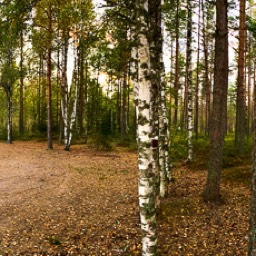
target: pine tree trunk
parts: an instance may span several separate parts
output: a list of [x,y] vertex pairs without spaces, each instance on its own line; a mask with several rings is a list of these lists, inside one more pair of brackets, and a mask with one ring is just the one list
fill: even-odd
[[[83,121],[84,117],[84,95],[85,97],[84,88],[85,81],[84,76],[84,47],[82,43],[81,44],[80,53],[79,64],[80,62],[79,75],[80,79],[79,80],[79,91],[78,102],[78,106],[77,110],[78,110],[77,116],[78,120],[78,131],[81,136],[84,131]],[[83,43],[83,38],[82,41]]]
[[48,148],[49,149],[53,149],[52,140],[52,95],[51,80],[51,76],[52,60],[51,62],[52,54],[52,34],[51,36],[52,30],[52,8],[53,7],[49,6],[48,14],[49,16],[48,23],[48,40],[47,59],[47,121],[48,119],[47,126]]
[[252,68],[253,70],[252,55],[253,50],[252,47],[252,38],[249,32],[248,35],[248,74],[247,72],[248,78],[248,106],[247,117],[248,115],[247,124],[247,136],[249,136],[252,132],[252,127],[251,125],[253,117],[252,102],[252,74],[253,76]]
[[23,45],[24,41],[23,36],[23,32],[21,28],[20,35],[20,98],[20,103],[19,120],[19,134],[22,135],[23,135],[24,131],[24,109],[23,88],[24,81],[23,66]]
[[245,68],[245,38],[246,34],[245,19],[245,0],[240,0],[240,17],[239,22],[240,20],[239,31],[239,40],[238,63],[238,77],[237,90],[237,94],[236,127],[236,143],[239,153],[242,154],[244,153],[244,147],[246,131],[246,93],[244,80],[245,76],[244,70]]
[[195,93],[194,108],[194,126],[195,138],[198,139],[199,120],[199,76],[200,68],[199,70],[200,58],[200,43],[201,25],[201,0],[199,0],[198,5],[199,5],[198,16],[198,22],[197,41],[198,42],[197,49],[197,57],[196,76]]
[[209,43],[208,36],[206,32],[206,24],[210,21],[205,21],[205,17],[204,2],[206,0],[202,0],[202,5],[203,25],[203,42],[204,60],[204,64],[205,72],[204,76],[205,92],[206,101],[205,108],[205,135],[209,136],[209,121],[210,113],[211,93],[211,84],[209,78],[209,62],[208,57],[209,59],[209,53],[208,49],[209,47]]
[[226,122],[226,112],[228,80],[228,30],[227,7],[227,0],[216,0],[216,24],[215,47],[214,77],[213,105],[211,115],[210,122],[210,154],[209,161],[208,174],[204,198],[207,201],[216,201],[220,200],[220,181],[223,162],[224,131]]
[[12,90],[12,86],[8,81],[7,90],[6,88],[7,100],[7,110],[8,114],[6,115],[8,115],[7,126],[7,143],[10,144],[12,143]]
[[[252,178],[252,185],[251,204],[251,209],[249,227],[249,233],[248,252],[248,256],[256,256],[256,103],[255,105],[256,99],[256,94],[254,93],[254,111],[253,134],[254,137],[253,142],[253,159]],[[256,82],[254,82],[254,92],[256,91]],[[256,60],[255,59],[254,64],[255,65],[256,64]]]

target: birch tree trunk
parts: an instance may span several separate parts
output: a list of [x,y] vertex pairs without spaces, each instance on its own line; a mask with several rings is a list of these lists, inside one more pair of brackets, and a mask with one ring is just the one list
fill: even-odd
[[187,114],[188,122],[187,120],[188,140],[188,159],[187,157],[188,162],[194,161],[193,160],[193,144],[192,140],[193,132],[193,95],[192,80],[192,76],[193,70],[191,58],[192,58],[192,9],[192,5],[190,0],[188,0],[187,3],[188,12],[187,23],[187,37],[186,68],[187,86],[187,91],[188,97],[187,95],[188,100],[187,107]]
[[[65,150],[70,150],[72,134],[73,127],[75,123],[77,111],[78,93],[78,71],[77,48],[77,42],[73,38],[69,39],[69,43],[67,43],[67,39],[64,38],[62,44],[62,68],[61,91],[61,105],[62,115],[64,127],[64,138]],[[74,61],[74,69],[71,68],[70,73],[71,71],[71,76],[67,82],[67,66],[68,56],[67,48],[71,52],[70,61]],[[74,72],[75,87],[74,92],[72,92],[73,88],[73,82],[72,84],[73,76]]]
[[64,143],[66,146],[68,138],[67,132],[68,122],[68,95],[67,76],[67,58],[68,40],[65,38],[63,38],[62,41],[62,51],[61,70],[61,110],[63,123]]
[[139,184],[139,197],[140,215],[142,234],[142,255],[157,255],[157,234],[156,211],[156,191],[157,175],[155,171],[155,163],[153,157],[153,150],[156,150],[154,143],[151,140],[151,132],[152,132],[150,124],[151,115],[150,110],[151,93],[150,68],[150,57],[148,35],[148,26],[147,22],[148,8],[148,1],[140,0],[138,5],[139,21],[139,32],[138,36],[139,44],[138,50],[139,64],[139,78],[138,105],[138,152]]

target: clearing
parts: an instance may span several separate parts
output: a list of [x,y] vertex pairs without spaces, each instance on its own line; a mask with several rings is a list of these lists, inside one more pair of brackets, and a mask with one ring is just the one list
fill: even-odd
[[[136,152],[119,149],[110,152],[98,151],[85,145],[76,145],[72,147],[70,152],[64,151],[62,146],[54,145],[54,150],[47,150],[46,142],[20,142],[16,141],[11,145],[1,142],[0,149],[0,255],[6,256],[25,255],[23,256],[56,255],[140,255],[140,232],[137,193],[137,157]],[[175,183],[170,185],[170,196],[162,201],[158,216],[159,222],[159,240],[161,255],[221,255],[225,256],[246,255],[250,188],[242,182],[231,181],[225,181],[222,189],[225,199],[225,203],[218,206],[203,203],[201,196],[206,176],[206,170],[190,170],[185,166],[177,166],[174,170]]]

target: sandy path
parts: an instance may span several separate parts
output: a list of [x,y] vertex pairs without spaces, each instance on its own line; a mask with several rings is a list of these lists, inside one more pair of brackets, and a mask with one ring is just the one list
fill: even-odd
[[54,150],[50,151],[46,149],[46,144],[42,142],[15,142],[11,145],[1,143],[0,148],[1,162],[0,160],[0,255],[119,255],[135,246],[137,237],[139,232],[137,224],[138,223],[137,202],[136,154],[121,152],[99,152],[83,146],[74,146],[70,152],[64,151],[62,147],[56,146]]

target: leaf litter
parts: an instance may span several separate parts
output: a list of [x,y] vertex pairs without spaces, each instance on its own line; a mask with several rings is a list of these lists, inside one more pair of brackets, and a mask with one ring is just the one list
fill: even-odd
[[[1,155],[0,174],[0,255],[6,256],[25,255],[51,255],[103,255],[140,255],[141,251],[137,188],[137,157],[136,152],[117,150],[110,152],[98,151],[88,146],[80,145],[73,146],[70,152],[64,151],[63,146],[55,145],[53,151],[48,151],[44,142],[16,142],[12,145],[2,144],[0,150]],[[249,188],[238,183],[223,183],[222,190],[225,200],[223,204],[217,206],[204,203],[202,199],[202,193],[206,178],[206,170],[192,171],[185,166],[174,168],[173,173],[176,182],[170,185],[168,198],[162,199],[158,214],[158,237],[161,255],[208,255],[223,256],[246,255],[250,193]]]

